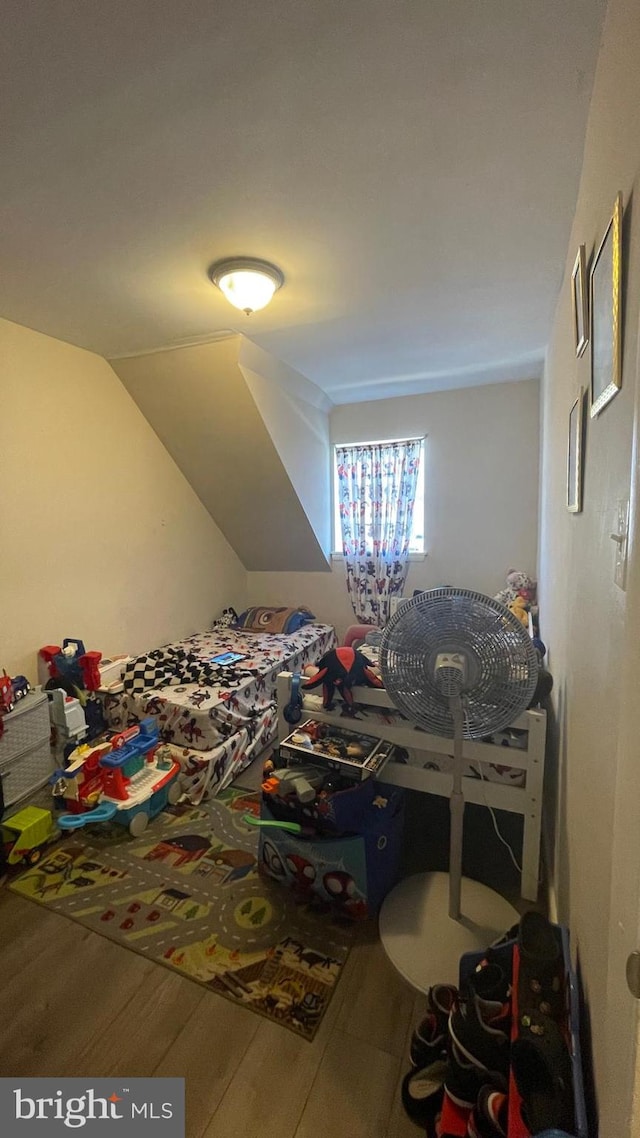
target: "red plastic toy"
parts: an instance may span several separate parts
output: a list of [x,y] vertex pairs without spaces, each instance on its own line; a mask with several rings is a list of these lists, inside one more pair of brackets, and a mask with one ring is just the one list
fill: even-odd
[[[71,638],[65,638],[62,647],[58,645],[46,645],[39,650],[39,656],[45,661],[51,678],[58,679],[65,676],[78,686],[82,686],[88,691],[94,691],[99,688],[101,682],[99,665],[102,658],[102,653],[95,651],[86,652],[82,641]],[[74,649],[73,654],[65,654],[70,649]]]
[[13,691],[11,678],[7,674],[5,670],[0,678],[0,714],[12,711],[14,706]]

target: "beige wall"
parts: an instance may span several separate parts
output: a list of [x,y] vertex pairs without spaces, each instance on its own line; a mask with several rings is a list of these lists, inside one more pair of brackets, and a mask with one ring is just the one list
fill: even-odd
[[[113,368],[247,569],[277,571],[291,569],[307,571],[327,569],[327,559],[294,482],[296,471],[287,468],[269,429],[275,395],[265,397],[269,413],[266,420],[239,364],[243,338],[237,335],[218,341],[111,361]],[[264,392],[269,382],[256,373],[252,380],[257,391]],[[299,425],[299,414],[292,414],[292,431]],[[292,410],[284,397],[281,404]]]
[[[616,529],[617,499],[629,494],[636,369],[638,311],[640,299],[640,228],[637,215],[639,184],[640,138],[636,113],[640,102],[640,8],[635,0],[610,0],[592,98],[581,185],[543,383],[543,429],[540,552],[541,632],[549,647],[549,662],[555,678],[555,720],[549,759],[545,819],[549,832],[559,915],[569,925],[580,961],[590,1014],[601,1117],[600,1134],[628,1134],[623,1067],[633,1053],[622,1015],[635,1016],[631,999],[617,1008],[607,987],[609,924],[615,924],[616,872],[614,868],[617,739],[630,711],[620,701],[626,637],[638,637],[628,626],[628,596],[613,583],[614,544],[608,535]],[[618,190],[624,193],[624,357],[622,390],[598,418],[587,423],[583,514],[570,516],[565,507],[567,425],[569,410],[580,386],[589,387],[590,352],[577,361],[574,354],[569,275],[580,243],[586,244],[588,258],[602,237]],[[625,981],[622,966],[614,988],[622,1000]],[[635,845],[639,833],[631,832],[625,838]],[[613,1049],[605,1040],[612,1027]],[[607,1072],[608,1057],[614,1068]]]
[[0,667],[35,678],[37,648],[47,643],[60,643],[64,636],[82,637],[87,647],[108,653],[143,650],[203,628],[227,605],[242,606],[246,599],[246,576],[242,565],[108,364],[96,355],[3,320],[0,324],[0,370],[2,389],[0,428],[0,517],[2,584],[0,591]]
[[[352,442],[426,434],[425,532],[428,555],[424,561],[412,561],[405,591],[444,584],[478,589],[492,595],[502,587],[507,569],[512,566],[534,573],[537,557],[539,419],[539,381],[533,380],[334,407],[331,416],[332,442]],[[319,618],[336,625],[340,634],[354,619],[346,594],[343,563],[336,561],[331,573],[285,574],[249,573],[250,603],[307,603]]]
[[323,552],[328,556],[331,551],[331,508],[329,399],[310,381],[260,348],[245,337],[241,337],[238,362],[249,389]]

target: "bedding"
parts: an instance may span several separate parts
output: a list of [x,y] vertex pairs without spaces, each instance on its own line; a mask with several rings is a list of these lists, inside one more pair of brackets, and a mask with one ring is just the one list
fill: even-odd
[[[117,731],[148,716],[156,717],[162,739],[176,749],[185,777],[183,783],[192,801],[199,801],[206,791],[222,789],[276,735],[275,691],[277,675],[281,670],[300,671],[337,644],[333,627],[315,623],[306,625],[290,635],[273,635],[218,627],[135,658],[125,670],[123,692],[104,696],[105,713],[110,726]],[[213,660],[228,653],[242,657],[229,663],[217,663]]]

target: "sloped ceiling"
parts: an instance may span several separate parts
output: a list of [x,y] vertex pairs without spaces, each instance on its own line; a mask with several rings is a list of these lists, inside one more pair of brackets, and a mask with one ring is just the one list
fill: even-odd
[[[322,394],[302,377],[297,377],[306,399],[286,394],[286,384],[296,381],[294,373],[281,377],[278,362],[245,346],[246,377],[239,362],[244,342],[238,335],[212,343],[114,361],[111,365],[221,530],[248,571],[328,570],[329,536],[329,429]],[[321,461],[315,484],[304,477],[307,466],[298,456],[315,452]],[[287,430],[278,432],[279,414],[285,408]],[[280,442],[278,448],[267,425],[269,420]]]
[[[538,376],[547,343],[576,201],[588,107],[605,0],[188,0],[2,0],[0,45],[2,160],[0,164],[0,315],[112,358],[205,338],[226,329],[242,332],[323,388],[336,403]],[[286,283],[268,308],[248,319],[232,309],[206,278],[212,260],[242,254],[267,258],[282,268]]]

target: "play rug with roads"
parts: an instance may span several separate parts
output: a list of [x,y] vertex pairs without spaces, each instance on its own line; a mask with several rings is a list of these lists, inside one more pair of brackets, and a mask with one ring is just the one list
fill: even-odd
[[311,1040],[324,1014],[348,954],[353,935],[351,928],[260,875],[257,870],[258,830],[243,820],[243,815],[260,811],[257,794],[233,788],[202,806],[180,805],[169,807],[152,822],[142,837],[133,840],[121,827],[103,823],[82,841],[76,835],[55,846],[38,864],[13,882],[10,889],[174,970],[220,994],[262,1014]]

